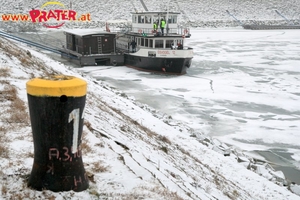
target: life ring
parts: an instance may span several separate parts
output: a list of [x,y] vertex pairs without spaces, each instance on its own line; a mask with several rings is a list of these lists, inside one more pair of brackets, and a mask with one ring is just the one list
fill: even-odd
[[184,29],[184,34],[188,34],[188,30],[186,29]]
[[142,33],[142,30],[140,29],[139,28],[138,33]]

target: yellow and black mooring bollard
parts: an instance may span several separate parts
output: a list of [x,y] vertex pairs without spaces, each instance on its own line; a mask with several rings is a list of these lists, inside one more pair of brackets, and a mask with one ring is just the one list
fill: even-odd
[[83,116],[85,104],[87,88],[87,83],[83,80],[72,76],[58,75],[44,78],[35,78],[26,83],[29,108],[34,144],[34,161],[28,184],[29,187],[39,190],[47,189],[53,191],[66,191],[73,190],[78,192],[88,189],[88,179],[82,161],[81,144],[81,140],[83,125]]

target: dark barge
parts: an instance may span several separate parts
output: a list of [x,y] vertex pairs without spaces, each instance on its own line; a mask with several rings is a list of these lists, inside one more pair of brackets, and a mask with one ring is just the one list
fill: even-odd
[[113,33],[107,32],[101,30],[87,29],[71,29],[73,30],[68,30],[64,32],[66,36],[66,44],[61,51],[62,52],[61,56],[74,62],[82,66],[104,65],[105,66],[119,66],[124,65],[124,55],[117,52],[116,47],[116,37],[117,33]]

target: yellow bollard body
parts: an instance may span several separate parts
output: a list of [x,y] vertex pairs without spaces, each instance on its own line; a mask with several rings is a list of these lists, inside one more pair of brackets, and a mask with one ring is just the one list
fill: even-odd
[[83,125],[83,117],[87,88],[87,84],[85,81],[72,76],[57,75],[45,78],[36,78],[28,81],[26,85],[29,108],[34,144],[34,161],[28,184],[29,187],[39,190],[47,189],[54,191],[67,191],[71,190],[78,191],[82,191],[88,188],[88,179],[82,161],[81,144],[81,140]]

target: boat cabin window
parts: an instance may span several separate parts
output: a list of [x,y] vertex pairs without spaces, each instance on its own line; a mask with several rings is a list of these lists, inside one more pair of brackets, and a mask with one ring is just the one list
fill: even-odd
[[156,57],[156,51],[148,51],[148,56],[151,57]]
[[[156,15],[157,16],[151,15],[147,15],[147,14],[145,15],[133,15],[132,18],[132,22],[135,23],[140,23],[144,24],[145,23],[150,24],[155,22],[158,21],[160,22],[161,17],[166,18],[166,16],[160,16],[160,17]],[[177,22],[177,15],[169,15],[168,18],[168,23],[171,24],[176,24]]]
[[145,16],[145,23],[146,23],[150,24],[151,22],[151,16]]
[[148,47],[152,47],[152,44],[151,44],[152,40],[150,40],[151,41],[149,44],[149,40],[150,39],[144,38],[137,38],[137,44],[140,46]]
[[141,38],[136,38],[136,43],[139,45],[141,45]]
[[161,40],[155,40],[155,48],[163,48],[163,42],[165,41]]
[[145,46],[144,43],[144,38],[141,38],[141,43],[140,44],[141,46]]
[[166,48],[172,48],[173,45],[174,47],[174,41],[172,40],[166,40]]
[[[151,20],[152,16],[150,15],[141,15],[137,16],[134,16],[133,19],[133,23],[143,23],[141,24],[145,23],[149,24],[152,23]],[[137,21],[136,19],[137,17]]]
[[172,15],[168,16],[168,23],[171,24],[177,23],[177,15]]
[[159,18],[157,17],[153,17],[153,24],[155,22],[159,23]]
[[138,23],[144,23],[145,19],[145,17],[140,15],[138,17]]
[[184,42],[183,44],[184,40],[180,40],[182,39],[178,40],[174,40],[174,45],[172,47],[176,49],[183,49]]
[[137,23],[137,16],[135,15],[132,16],[132,21],[133,23]]
[[153,48],[153,40],[151,39],[149,39],[149,47],[152,48]]

